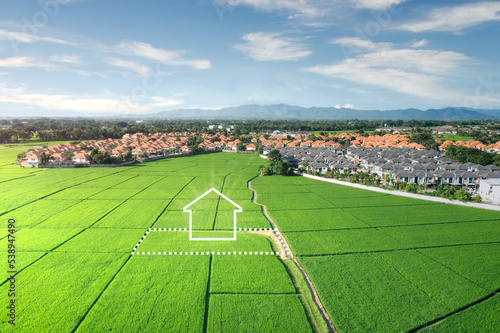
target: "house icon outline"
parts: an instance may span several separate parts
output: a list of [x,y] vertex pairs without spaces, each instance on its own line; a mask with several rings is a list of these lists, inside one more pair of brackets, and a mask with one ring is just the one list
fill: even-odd
[[[183,212],[189,212],[189,240],[192,241],[236,241],[237,223],[237,213],[243,212],[242,207],[237,204],[226,196],[216,189],[212,187],[211,189],[210,189],[190,203],[183,208]],[[221,197],[229,202],[238,209],[233,209],[233,237],[229,238],[196,238],[192,236],[193,231],[192,210],[189,208],[211,192],[214,192]]]

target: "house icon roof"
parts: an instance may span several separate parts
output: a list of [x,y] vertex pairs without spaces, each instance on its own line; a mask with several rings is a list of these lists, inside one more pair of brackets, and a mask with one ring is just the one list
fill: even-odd
[[[243,211],[242,207],[237,204],[226,196],[216,189],[212,187],[211,189],[210,189],[190,203],[183,208],[183,212],[189,212],[189,240],[197,240],[201,241],[205,240],[208,241],[231,240],[236,240],[236,223],[237,219],[236,214]],[[233,211],[234,216],[233,231],[233,238],[196,238],[192,236],[193,230],[192,211],[191,206],[195,205],[198,201],[202,199],[206,196],[212,192],[216,192],[215,193],[223,198],[234,206],[235,208]]]

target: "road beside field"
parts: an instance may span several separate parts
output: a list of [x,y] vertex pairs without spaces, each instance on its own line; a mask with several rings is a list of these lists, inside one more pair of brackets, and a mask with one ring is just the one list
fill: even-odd
[[307,174],[299,174],[302,176],[308,178],[330,183],[352,187],[376,192],[389,194],[406,197],[436,202],[457,205],[491,210],[500,211],[500,206],[491,205],[489,204],[469,202],[463,202],[456,200],[450,200],[445,198],[435,197],[405,192],[395,191],[388,190],[354,183],[332,179],[315,176]]

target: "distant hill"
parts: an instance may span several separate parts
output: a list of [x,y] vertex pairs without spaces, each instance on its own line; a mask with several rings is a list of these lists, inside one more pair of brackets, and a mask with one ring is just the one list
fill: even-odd
[[[191,109],[181,109],[137,116],[142,119],[209,119],[232,120],[250,120],[254,119],[273,120],[339,120],[358,119],[371,120],[394,119],[408,120],[412,119],[421,120],[441,120],[482,119],[500,119],[500,110],[477,110],[465,108],[454,108],[450,107],[442,109],[430,109],[425,111],[417,109],[387,110],[388,111],[372,110],[358,110],[345,108],[325,107],[315,107],[307,108],[283,104],[277,104],[268,106],[256,105],[247,105],[235,107],[229,107],[217,110]],[[130,118],[131,114],[122,116]]]
[[41,115],[34,111],[27,110],[23,113],[6,110],[0,110],[0,117],[9,118],[24,117],[53,117],[74,118],[78,117],[87,118],[146,119],[171,119],[192,120],[196,119],[211,120],[252,120],[256,119],[269,120],[349,120],[354,119],[373,120],[396,119],[407,120],[451,120],[474,119],[500,119],[500,109],[485,109],[455,108],[451,107],[440,109],[430,109],[425,111],[413,108],[381,111],[382,110],[359,110],[346,108],[324,107],[313,107],[307,108],[284,104],[276,104],[274,105],[246,105],[234,107],[229,107],[217,110],[199,109],[179,109],[148,114],[134,114],[126,113],[120,114],[101,112],[88,113],[80,112],[51,111],[51,115]]

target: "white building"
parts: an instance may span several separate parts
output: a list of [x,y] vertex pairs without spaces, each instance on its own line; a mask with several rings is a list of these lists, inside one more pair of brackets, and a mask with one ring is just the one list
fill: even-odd
[[487,199],[492,201],[495,203],[500,203],[500,179],[488,179],[484,180],[480,181],[479,191],[479,195],[480,195],[482,199]]

